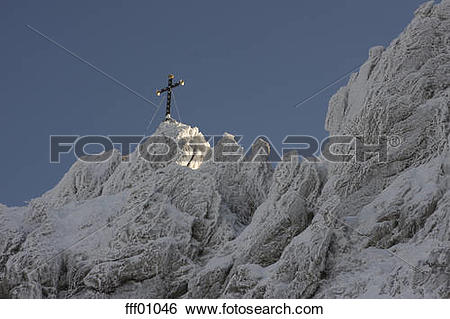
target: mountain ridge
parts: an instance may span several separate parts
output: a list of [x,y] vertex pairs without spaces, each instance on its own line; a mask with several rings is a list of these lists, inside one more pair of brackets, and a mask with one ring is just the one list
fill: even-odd
[[[381,162],[374,155],[361,162],[341,163],[299,161],[288,156],[274,168],[268,163],[222,163],[203,159],[212,148],[198,129],[178,122],[163,122],[154,133],[203,143],[202,147],[183,144],[187,157],[182,155],[166,163],[150,163],[138,156],[138,149],[129,156],[129,162],[122,162],[119,151],[112,151],[110,161],[89,165],[78,160],[55,187],[23,208],[0,207],[0,296],[11,298],[379,298],[450,298],[450,134],[450,0],[437,4],[431,1],[421,5],[410,25],[386,48],[378,46],[370,49],[368,60],[331,99],[325,125],[331,135],[364,136],[365,143],[377,143],[380,135],[401,137],[401,146],[388,148],[388,162]],[[214,147],[220,149],[226,143],[241,148],[231,135],[226,134]]]

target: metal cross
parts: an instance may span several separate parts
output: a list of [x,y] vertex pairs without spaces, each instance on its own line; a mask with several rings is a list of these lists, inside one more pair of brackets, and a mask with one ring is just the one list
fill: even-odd
[[167,95],[166,112],[165,120],[167,121],[171,118],[170,114],[171,104],[171,99],[172,89],[180,85],[184,86],[184,81],[182,80],[177,81],[179,82],[173,83],[174,76],[173,74],[169,74],[168,79],[168,86],[162,89],[156,91],[156,95],[158,96],[162,95],[160,94],[167,91]]

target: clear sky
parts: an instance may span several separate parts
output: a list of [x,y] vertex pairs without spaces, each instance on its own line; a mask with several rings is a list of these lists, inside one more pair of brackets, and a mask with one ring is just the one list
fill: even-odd
[[[74,157],[64,155],[60,164],[49,164],[49,134],[143,134],[155,108],[98,73],[30,30],[25,25],[30,25],[158,104],[154,91],[166,84],[168,72],[185,79],[186,85],[177,89],[175,95],[183,122],[199,127],[204,134],[221,134],[225,132],[243,136],[246,145],[259,134],[267,135],[278,147],[286,134],[310,134],[320,139],[326,136],[324,123],[329,97],[347,81],[341,82],[299,108],[292,106],[366,61],[369,48],[376,45],[388,45],[412,19],[414,11],[424,0],[416,0],[224,1],[23,1],[1,0],[0,7],[1,58],[0,63],[0,139],[2,144],[0,172],[0,202],[9,206],[20,205],[53,187],[73,163]],[[164,116],[162,107],[156,121],[147,133],[152,132]]]

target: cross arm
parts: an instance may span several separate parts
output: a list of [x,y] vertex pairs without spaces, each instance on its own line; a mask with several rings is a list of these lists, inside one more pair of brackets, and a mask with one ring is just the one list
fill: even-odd
[[183,80],[179,80],[179,81],[171,85],[171,88],[174,88],[180,85],[182,86],[184,85],[184,81]]
[[171,89],[181,85],[182,87],[185,83],[184,84],[184,80],[179,80],[179,81],[173,84],[170,84],[169,86],[162,89],[156,91],[156,95],[159,96],[163,93],[167,91],[171,90]]
[[162,95],[160,94],[169,90],[169,87],[166,87],[162,89],[156,91],[156,95],[158,96]]

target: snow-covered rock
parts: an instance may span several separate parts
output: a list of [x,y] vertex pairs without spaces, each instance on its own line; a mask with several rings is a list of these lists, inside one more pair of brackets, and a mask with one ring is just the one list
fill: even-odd
[[[104,185],[111,176],[120,162],[120,153],[115,149],[105,153],[104,155],[91,155],[89,161],[86,159],[79,159],[70,169],[56,186],[41,197],[31,201],[30,206],[33,211],[32,218],[41,220],[48,209],[55,208],[59,208],[72,201],[79,201],[97,197],[102,194]],[[106,158],[110,159],[103,161]]]
[[0,207],[0,297],[27,298],[85,297],[90,298],[366,298],[450,298],[450,0],[444,0],[438,4],[427,2],[418,9],[410,25],[386,48],[378,46],[370,49],[368,60],[331,99],[325,125],[330,134],[364,136],[364,143],[377,143],[380,134],[401,141],[399,147],[388,146],[387,161],[380,161],[376,155],[368,156],[365,162],[336,163],[299,161],[288,155],[274,168],[267,163],[248,159],[267,157],[270,149],[264,140],[258,140],[250,154],[236,162],[225,162],[221,150],[230,147],[242,155],[244,151],[231,134],[226,134],[212,147],[198,129],[175,121],[164,121],[153,135],[170,137],[180,144],[182,151],[166,162],[148,162],[141,150],[162,151],[161,147],[147,140],[125,158],[116,150],[111,151],[110,160],[99,163],[76,162],[55,188],[21,208]]

